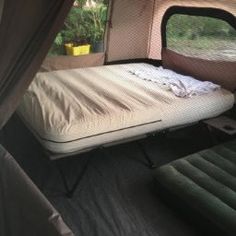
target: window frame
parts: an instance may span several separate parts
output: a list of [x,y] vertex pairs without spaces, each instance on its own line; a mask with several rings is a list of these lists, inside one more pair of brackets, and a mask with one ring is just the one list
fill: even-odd
[[213,18],[222,20],[226,22],[230,25],[236,30],[236,17],[231,13],[225,10],[224,10],[217,8],[194,7],[182,6],[170,6],[166,11],[163,17],[161,25],[161,34],[162,48],[167,48],[167,33],[166,35],[167,26],[169,19],[174,15],[178,14],[192,16],[196,16],[211,17]]

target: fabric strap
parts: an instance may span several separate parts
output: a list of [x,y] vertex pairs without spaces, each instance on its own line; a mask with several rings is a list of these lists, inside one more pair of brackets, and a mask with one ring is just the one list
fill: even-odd
[[1,21],[2,13],[4,5],[4,0],[0,0],[0,23]]

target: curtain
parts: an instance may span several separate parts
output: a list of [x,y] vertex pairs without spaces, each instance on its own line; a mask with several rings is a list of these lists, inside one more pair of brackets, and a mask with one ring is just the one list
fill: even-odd
[[[11,115],[15,110],[20,99],[32,80],[46,55],[69,10],[74,0],[8,0],[4,1],[0,0],[0,99],[0,131]],[[59,214],[26,175],[11,156],[0,146],[0,235],[5,236],[16,236],[29,235],[42,236],[46,235],[55,236],[72,236],[73,234],[63,221]]]
[[3,7],[2,16],[0,24],[0,98],[0,130],[15,110],[21,97],[27,88],[46,55],[57,33],[60,29],[67,14],[73,2],[73,0],[19,0],[8,0],[4,2],[0,0],[0,11],[2,5]]

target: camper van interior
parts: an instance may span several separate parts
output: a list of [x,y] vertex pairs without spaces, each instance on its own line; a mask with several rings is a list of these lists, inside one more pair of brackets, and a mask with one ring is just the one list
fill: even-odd
[[236,235],[236,25],[236,0],[50,0],[22,1],[0,0],[0,46],[1,50],[0,75],[0,236],[73,236],[173,236]]

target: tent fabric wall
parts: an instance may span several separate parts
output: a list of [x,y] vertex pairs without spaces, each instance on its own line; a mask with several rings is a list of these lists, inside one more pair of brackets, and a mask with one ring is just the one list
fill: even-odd
[[145,1],[141,0],[113,0],[112,8],[111,10],[112,14],[110,20],[110,26],[108,35],[107,50],[107,62],[112,61],[129,59],[140,58],[146,58],[148,50],[148,44],[150,28],[152,20],[152,16],[154,4],[154,0]]
[[232,92],[236,91],[236,62],[222,61],[206,60],[198,58],[189,57],[182,55],[170,50],[163,48],[162,51],[162,64],[164,68],[170,69],[182,74],[186,75],[190,75],[199,80],[206,81],[210,81],[220,85],[224,88]]
[[54,236],[74,236],[71,231],[63,221],[60,215],[40,192],[38,189],[21,169],[9,153],[7,153],[0,145],[0,210],[0,235],[4,236],[21,236],[26,235],[43,236],[47,235]]
[[234,15],[236,15],[236,1],[234,0],[216,0],[218,1],[210,0],[155,0],[154,14],[152,27],[149,42],[150,40],[150,46],[148,56],[151,59],[161,59],[161,46],[162,48],[161,39],[161,26],[163,15],[165,14],[166,10],[172,6],[184,6],[195,7],[216,8],[221,9],[229,12],[233,14]]
[[29,0],[7,0],[4,4],[1,22],[0,25],[0,49],[1,53],[0,70],[0,128],[2,127],[16,108],[20,98],[27,88],[36,72],[40,66],[52,42],[63,23],[64,19],[70,8],[74,0],[37,0],[33,1]]

